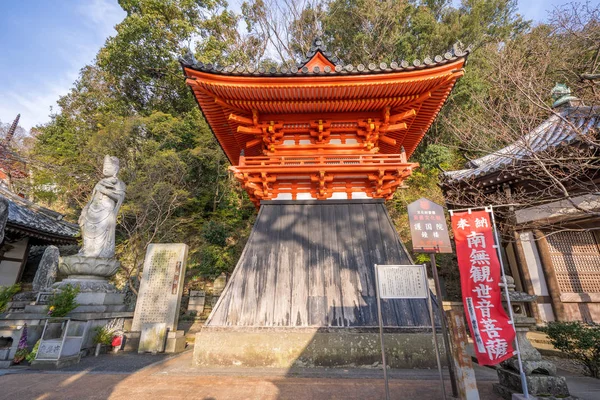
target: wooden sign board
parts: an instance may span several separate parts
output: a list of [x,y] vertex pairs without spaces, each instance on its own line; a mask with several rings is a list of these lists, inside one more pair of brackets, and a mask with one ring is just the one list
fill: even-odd
[[408,205],[408,213],[412,238],[413,251],[419,253],[453,253],[452,249],[445,217],[443,207],[425,198],[422,198]]
[[382,299],[411,299],[428,298],[428,287],[425,268],[425,265],[377,265],[376,268],[379,287],[379,297]]

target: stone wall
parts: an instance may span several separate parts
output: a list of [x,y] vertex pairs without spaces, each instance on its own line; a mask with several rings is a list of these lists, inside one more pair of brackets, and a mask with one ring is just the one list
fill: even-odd
[[[381,363],[381,354],[379,334],[377,330],[367,331],[344,329],[323,331],[322,329],[246,329],[242,330],[205,328],[196,335],[194,351],[194,365],[200,367],[237,366],[242,367],[275,367],[279,368],[302,367],[376,366]],[[393,368],[433,368],[437,367],[431,332],[426,331],[406,332],[385,333],[386,356],[389,366]],[[441,334],[437,340],[442,343]],[[441,346],[442,360],[445,360]]]

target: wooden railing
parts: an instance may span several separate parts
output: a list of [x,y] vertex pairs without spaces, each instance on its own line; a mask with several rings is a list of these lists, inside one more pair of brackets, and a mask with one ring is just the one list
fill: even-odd
[[355,155],[335,155],[295,156],[288,155],[284,156],[267,156],[245,157],[240,157],[238,167],[246,167],[275,166],[279,167],[286,166],[292,167],[297,166],[311,167],[312,166],[348,166],[357,165],[355,166],[367,165],[371,166],[375,165],[406,164],[407,162],[405,153],[399,154],[377,154]]

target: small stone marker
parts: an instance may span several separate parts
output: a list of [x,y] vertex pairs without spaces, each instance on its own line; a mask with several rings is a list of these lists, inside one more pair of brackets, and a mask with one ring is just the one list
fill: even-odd
[[49,302],[54,293],[49,291],[42,291],[44,292],[39,292],[36,297],[36,301],[35,304],[38,305],[45,305],[49,304]]
[[45,291],[52,287],[56,279],[59,261],[59,249],[55,246],[50,245],[46,248],[43,254],[37,270],[32,285],[35,292]]
[[222,293],[226,285],[226,274],[223,272],[216,278],[213,284],[213,295],[216,296],[220,296]]
[[198,315],[202,314],[204,310],[206,297],[205,292],[202,290],[198,291],[190,291],[190,295],[187,309],[188,313],[194,312]]
[[[142,345],[146,336],[150,337],[156,334],[158,327],[154,325],[164,323],[166,329],[174,332],[177,328],[181,299],[183,288],[188,247],[186,244],[150,244],[147,250],[141,282],[132,325],[132,331],[141,331],[139,351],[158,351],[156,350],[142,350]],[[144,328],[154,331],[145,333]]]
[[143,323],[141,333],[139,345],[137,353],[148,352],[156,353],[165,351],[165,343],[167,332],[167,325],[164,323]]

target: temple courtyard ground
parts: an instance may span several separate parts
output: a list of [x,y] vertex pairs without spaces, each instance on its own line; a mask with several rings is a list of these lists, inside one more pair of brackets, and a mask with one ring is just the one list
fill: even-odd
[[[112,354],[83,358],[80,364],[57,371],[37,371],[25,367],[0,370],[0,399],[35,399],[39,400],[62,399],[183,399],[189,398],[207,400],[236,399],[292,399],[296,400],[311,399],[384,399],[383,382],[380,369],[302,369],[294,370],[230,368],[226,369],[192,369],[192,351],[187,351],[176,356],[154,355],[140,355],[129,353]],[[390,384],[392,399],[442,399],[437,370],[430,370],[392,370]],[[569,387],[572,394],[583,399],[600,399],[600,380],[567,374]],[[497,381],[495,370],[476,366],[476,372],[481,399],[500,399],[492,393],[492,384]],[[448,381],[447,390],[450,394],[450,386]]]

